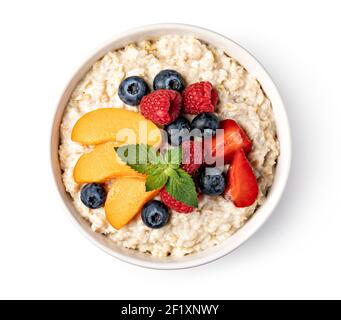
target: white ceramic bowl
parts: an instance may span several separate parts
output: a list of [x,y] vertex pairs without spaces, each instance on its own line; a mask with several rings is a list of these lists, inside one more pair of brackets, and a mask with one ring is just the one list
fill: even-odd
[[[178,24],[159,24],[145,26],[120,34],[90,57],[77,71],[67,86],[60,100],[55,116],[52,130],[51,145],[52,167],[57,187],[62,198],[68,209],[68,213],[75,224],[89,240],[109,254],[125,262],[144,267],[158,269],[180,269],[194,267],[209,263],[222,257],[233,251],[250,238],[265,222],[273,212],[281,197],[285,187],[289,173],[291,160],[291,139],[289,126],[285,109],[276,87],[268,74],[256,59],[238,44],[223,36],[208,30],[193,26]],[[59,136],[59,129],[64,110],[76,85],[85,75],[94,63],[105,55],[108,51],[118,49],[132,42],[153,38],[165,34],[190,34],[205,42],[222,49],[229,55],[234,58],[259,80],[260,84],[271,101],[277,126],[278,136],[281,146],[281,152],[276,171],[275,180],[264,205],[260,207],[250,220],[237,232],[222,244],[195,255],[182,258],[166,258],[162,260],[129,250],[120,248],[104,236],[93,232],[90,227],[89,223],[82,219],[73,206],[71,198],[66,192],[62,182],[61,173],[58,156]]]

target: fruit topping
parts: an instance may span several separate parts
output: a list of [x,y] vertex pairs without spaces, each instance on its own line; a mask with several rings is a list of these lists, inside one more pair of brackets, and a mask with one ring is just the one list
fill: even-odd
[[224,193],[226,186],[226,181],[225,174],[219,169],[215,167],[203,167],[199,172],[197,177],[197,181],[199,189],[200,189],[201,193],[211,196],[218,196]]
[[182,163],[181,168],[185,171],[191,175],[193,175],[201,166],[203,162],[203,144],[202,140],[188,140],[183,142],[182,147]]
[[72,133],[72,140],[87,145],[95,145],[104,143],[110,141],[114,142],[116,146],[120,146],[130,143],[140,143],[155,146],[160,144],[162,140],[162,136],[158,127],[152,122],[146,119],[139,113],[122,109],[112,108],[101,108],[83,115],[77,122],[74,127]]
[[[156,91],[151,93],[146,82],[141,77],[128,77],[119,86],[119,96],[124,103],[133,106],[140,105],[141,114],[123,109],[111,108],[103,108],[87,113],[78,120],[72,131],[72,141],[94,146],[93,150],[82,155],[76,164],[74,171],[74,180],[80,184],[88,183],[81,189],[81,202],[90,209],[97,209],[104,206],[107,219],[112,226],[118,230],[125,226],[139,213],[145,225],[152,229],[160,229],[168,223],[170,218],[169,208],[177,212],[187,214],[199,207],[198,200],[201,195],[217,196],[222,195],[227,199],[231,199],[236,207],[248,207],[255,203],[259,193],[257,181],[247,157],[252,148],[252,143],[242,128],[233,120],[228,119],[220,122],[214,111],[219,99],[217,91],[210,82],[201,82],[193,84],[185,89],[185,81],[179,73],[173,70],[163,70],[155,77],[153,86]],[[158,126],[163,126],[168,136],[169,145],[174,146],[167,150],[158,151],[162,141],[162,134]],[[217,166],[211,168],[211,164],[231,164],[227,175]],[[182,106],[184,113],[196,115],[191,124],[185,117],[180,115]],[[153,200],[160,193],[161,201]],[[106,187],[100,183],[107,183]]]
[[191,132],[191,127],[189,121],[184,117],[180,116],[180,117],[170,124],[164,127],[164,129],[166,132],[168,136],[168,140],[171,145],[175,146],[179,146],[185,140],[189,138],[190,130]]
[[215,135],[217,129],[218,129],[219,125],[219,121],[217,116],[213,113],[209,113],[205,112],[198,115],[194,118],[191,124],[191,129],[193,130],[198,129],[202,132],[204,137],[209,137]]
[[164,70],[159,73],[156,76],[153,84],[154,90],[164,89],[176,91],[180,93],[184,90],[185,86],[185,82],[181,74],[176,71],[172,70]]
[[78,161],[74,169],[73,177],[76,182],[80,184],[86,183],[103,182],[109,179],[120,176],[133,177],[145,177],[138,173],[124,163],[117,155],[115,151],[115,143],[111,142],[108,142],[103,144],[96,146],[93,151],[83,154]]
[[252,168],[243,151],[239,149],[235,154],[231,165],[229,169],[228,178],[228,186],[226,190],[224,195],[227,199],[231,199],[236,207],[247,207],[252,205],[257,199],[259,192],[259,190],[256,178],[253,172]]
[[210,165],[211,159],[215,160],[215,162],[219,162],[227,164],[231,162],[236,151],[243,150],[247,154],[251,151],[252,147],[252,143],[242,128],[233,120],[229,120],[220,121],[220,129],[224,130],[218,130],[218,134],[212,139],[212,145],[205,159],[208,160]]
[[167,90],[161,89],[154,92],[144,97],[141,102],[140,109],[143,116],[152,121],[156,124],[161,125],[166,125],[171,123],[179,117],[182,101],[182,97],[178,92],[171,90]]
[[140,103],[143,97],[147,95],[150,91],[148,85],[143,78],[137,76],[133,76],[127,78],[123,80],[119,87],[118,94],[121,100],[126,104],[132,106],[138,106]]
[[145,183],[145,179],[135,178],[119,177],[112,181],[105,205],[106,216],[110,224],[116,229],[120,229],[132,220],[136,215],[140,213],[144,205],[155,197],[159,193],[159,189],[149,192],[146,191]]
[[123,161],[124,161],[133,169],[142,174],[147,175],[147,178],[145,187],[147,191],[165,188],[170,195],[178,201],[191,207],[198,207],[198,199],[195,184],[191,176],[186,172],[180,168],[182,157],[182,153],[181,148],[172,148],[163,154],[153,151],[151,148],[144,145],[132,145],[118,148],[117,153]]
[[193,207],[188,205],[181,202],[177,200],[169,194],[165,188],[161,190],[160,195],[161,200],[166,206],[175,211],[179,213],[191,213],[196,209]]
[[81,191],[81,200],[83,204],[87,207],[91,209],[97,209],[103,207],[106,200],[106,195],[107,197],[106,191],[103,185],[94,183],[92,184],[88,184],[83,187]]
[[144,223],[147,227],[154,229],[159,229],[163,227],[168,223],[170,216],[168,208],[161,202],[156,200],[154,200],[149,202],[143,207],[141,216]]
[[214,88],[210,82],[200,82],[191,85],[184,90],[183,95],[183,108],[185,113],[192,114],[198,114],[204,112],[210,112],[210,113],[214,112],[215,107],[217,104],[219,99],[217,90]]

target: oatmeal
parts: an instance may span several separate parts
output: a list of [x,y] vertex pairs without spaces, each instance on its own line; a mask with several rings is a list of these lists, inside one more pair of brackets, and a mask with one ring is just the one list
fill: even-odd
[[[89,221],[94,232],[102,233],[118,245],[158,257],[174,256],[179,257],[196,253],[221,243],[227,239],[245,224],[248,219],[253,215],[258,207],[264,203],[267,193],[273,182],[276,163],[279,153],[279,143],[276,138],[276,129],[271,104],[257,80],[236,61],[221,50],[205,44],[190,36],[165,35],[154,41],[145,41],[127,46],[121,50],[110,52],[102,59],[96,63],[76,88],[66,109],[61,126],[61,142],[59,152],[64,184],[67,191],[72,196],[75,207],[81,216]],[[77,121],[85,114],[96,109],[113,107],[134,111],[140,110],[123,103],[118,94],[118,89],[122,81],[129,76],[141,76],[151,88],[156,74],[165,69],[177,70],[184,78],[188,85],[201,81],[210,81],[219,93],[219,102],[215,110],[219,120],[232,119],[239,123],[252,141],[253,146],[248,158],[256,175],[259,188],[258,200],[251,206],[244,208],[237,208],[232,201],[220,197],[203,196],[194,212],[189,214],[180,214],[172,211],[169,223],[161,229],[149,229],[139,216],[119,230],[115,230],[107,220],[104,208],[89,209],[82,203],[80,195],[82,185],[75,182],[73,174],[75,166],[80,157],[92,149],[71,140],[71,133]]]

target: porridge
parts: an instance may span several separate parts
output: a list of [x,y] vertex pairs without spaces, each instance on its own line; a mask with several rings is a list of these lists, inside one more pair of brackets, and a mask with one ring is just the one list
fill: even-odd
[[[93,231],[103,234],[120,246],[162,258],[168,256],[180,257],[202,251],[223,242],[240,229],[264,202],[268,191],[273,182],[276,164],[280,149],[273,117],[271,103],[266,96],[257,80],[236,61],[221,50],[206,44],[190,36],[166,35],[152,41],[145,41],[127,46],[120,50],[108,53],[94,65],[74,91],[65,112],[60,129],[61,139],[59,154],[65,188],[72,198],[76,209],[82,217],[89,221]],[[219,95],[219,102],[215,101],[212,93],[211,102],[215,105],[214,114],[221,121],[228,119],[233,123],[237,123],[245,132],[252,143],[252,147],[246,154],[258,184],[257,197],[250,206],[237,205],[230,197],[200,192],[198,206],[187,212],[188,204],[182,214],[169,205],[172,201],[165,194],[156,192],[148,196],[148,201],[161,199],[169,208],[169,216],[167,222],[160,228],[149,228],[140,213],[118,228],[114,228],[106,212],[107,207],[91,208],[85,205],[82,191],[86,182],[99,182],[95,181],[75,182],[75,167],[81,157],[95,150],[95,146],[90,143],[80,143],[72,139],[73,131],[79,120],[86,115],[100,109],[122,109],[148,118],[147,107],[144,112],[140,107],[127,102],[118,92],[122,82],[129,77],[141,77],[149,88],[155,87],[155,77],[163,70],[176,70],[183,78],[188,88],[183,91],[183,103],[187,109],[204,106],[186,100],[186,90],[193,92],[187,96],[196,98],[197,91],[189,86],[196,83],[210,83]],[[105,182],[107,187],[115,188],[116,178],[114,177]],[[226,176],[233,165],[232,157],[222,173]],[[176,120],[179,115],[169,112],[168,123]],[[160,121],[156,119],[157,111],[149,118],[161,128]],[[142,102],[146,105],[154,100],[146,96]],[[139,193],[133,189],[132,193],[134,202]],[[194,114],[190,116],[185,111],[187,119],[193,120]],[[101,167],[101,163],[94,163],[92,167]],[[177,101],[178,96],[171,96],[172,101]],[[153,95],[146,87],[146,94]],[[230,173],[230,181],[235,176]],[[126,175],[130,175],[128,168]],[[119,205],[113,207],[118,210]]]

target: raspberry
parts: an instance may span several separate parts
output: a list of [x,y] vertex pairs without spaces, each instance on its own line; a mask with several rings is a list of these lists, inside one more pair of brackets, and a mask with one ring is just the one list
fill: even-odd
[[191,85],[184,90],[183,95],[183,103],[184,113],[191,114],[197,114],[205,112],[209,112],[210,113],[214,112],[215,107],[217,104],[219,99],[217,90],[213,88],[212,84],[209,82],[200,82]]
[[200,168],[203,162],[203,144],[202,140],[195,140],[193,141],[187,140],[183,142],[182,147],[182,164],[181,168],[187,172],[188,173],[192,175]]
[[156,124],[161,125],[166,125],[172,122],[179,117],[182,101],[182,97],[178,92],[170,90],[158,90],[144,97],[141,102],[140,109],[142,115]]
[[190,213],[194,211],[194,208],[183,203],[178,201],[174,198],[167,192],[165,188],[161,190],[160,195],[161,200],[165,205],[179,213]]

